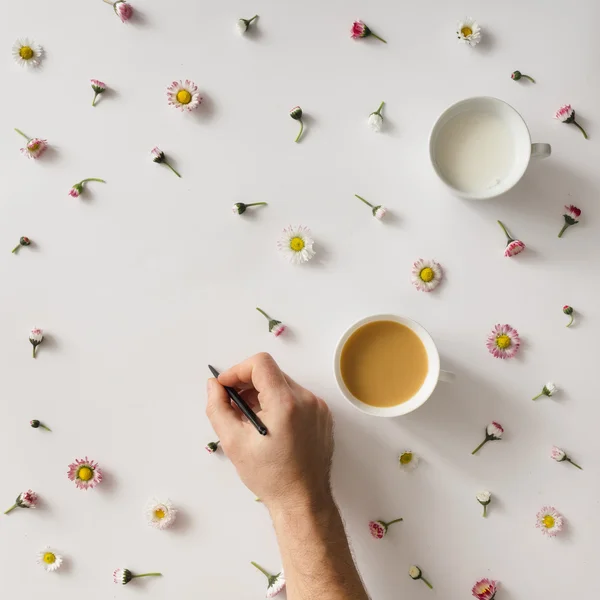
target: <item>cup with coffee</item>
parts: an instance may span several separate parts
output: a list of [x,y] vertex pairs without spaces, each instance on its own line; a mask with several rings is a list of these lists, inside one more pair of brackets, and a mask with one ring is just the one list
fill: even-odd
[[427,401],[436,387],[439,380],[451,380],[454,375],[440,370],[440,358],[432,337],[421,325],[408,318],[387,314],[367,317],[352,325],[342,336],[337,345],[334,356],[334,373],[339,389],[346,399],[362,412],[375,416],[392,417],[403,415],[413,411]]

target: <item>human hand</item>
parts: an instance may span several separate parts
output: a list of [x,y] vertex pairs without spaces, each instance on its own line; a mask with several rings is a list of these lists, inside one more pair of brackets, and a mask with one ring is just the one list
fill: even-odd
[[[272,510],[281,508],[285,510],[301,505],[318,505],[330,499],[329,475],[333,450],[332,417],[326,403],[288,377],[268,353],[260,353],[222,373],[217,380],[213,378],[208,380],[208,398],[206,413],[219,439],[224,452],[234,465],[243,483]],[[235,387],[247,403],[256,411],[260,409],[260,418],[269,430],[267,436],[261,436],[230,400],[223,386]]]

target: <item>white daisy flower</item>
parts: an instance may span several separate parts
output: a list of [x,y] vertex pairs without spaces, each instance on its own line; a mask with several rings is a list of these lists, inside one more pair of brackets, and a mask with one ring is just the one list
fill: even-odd
[[440,264],[433,260],[418,259],[413,265],[412,270],[412,282],[419,291],[430,292],[434,290],[439,284],[443,277],[443,271]]
[[173,81],[166,91],[169,105],[173,106],[182,111],[191,111],[197,108],[203,100],[199,93],[198,88],[192,80],[185,80],[185,82],[179,81]]
[[258,18],[258,15],[254,15],[251,19],[246,19],[242,18],[238,19],[236,25],[238,33],[241,35],[245,34],[248,29],[250,25],[254,20]]
[[57,570],[61,567],[63,561],[63,557],[54,550],[47,546],[45,549],[39,552],[37,556],[37,563],[41,565],[45,570],[49,572],[53,572]]
[[311,236],[310,228],[302,226],[289,226],[284,229],[281,237],[278,242],[278,247],[281,252],[285,254],[290,262],[294,264],[301,264],[309,261],[315,254],[313,247],[314,241]]
[[564,524],[564,517],[553,507],[549,506],[545,506],[536,514],[536,527],[541,529],[542,533],[548,536],[553,537],[562,531]]
[[411,450],[405,450],[398,456],[398,462],[400,467],[402,471],[409,472],[414,470],[418,467],[419,461],[419,457]]
[[21,66],[38,67],[41,63],[44,52],[42,46],[27,38],[19,39],[13,44],[12,52],[15,62]]
[[165,502],[160,502],[153,497],[146,506],[146,516],[149,525],[158,529],[165,529],[171,526],[176,518],[177,510],[168,498]]
[[477,22],[469,16],[463,20],[458,22],[457,27],[457,34],[459,41],[473,47],[481,41],[481,29]]
[[492,495],[490,491],[481,491],[476,494],[476,498],[479,503],[483,506],[483,517],[487,517],[487,506],[490,504]]
[[373,112],[369,116],[368,123],[374,132],[380,132],[382,128],[383,124],[383,116],[381,115],[381,111],[385,103],[382,101],[379,106],[377,110]]
[[260,571],[266,576],[268,581],[268,585],[266,593],[266,598],[273,598],[284,590],[286,586],[286,583],[283,569],[281,569],[279,573],[273,575],[267,571],[257,563],[251,560],[251,564]]

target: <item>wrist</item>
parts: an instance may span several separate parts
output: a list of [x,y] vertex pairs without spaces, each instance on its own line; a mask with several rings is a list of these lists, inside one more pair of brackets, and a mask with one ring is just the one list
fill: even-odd
[[290,519],[295,520],[301,519],[314,520],[319,520],[328,519],[331,514],[337,512],[337,508],[330,489],[327,485],[327,488],[317,493],[307,491],[290,494],[276,498],[266,503],[267,508],[275,525],[279,522],[283,522]]

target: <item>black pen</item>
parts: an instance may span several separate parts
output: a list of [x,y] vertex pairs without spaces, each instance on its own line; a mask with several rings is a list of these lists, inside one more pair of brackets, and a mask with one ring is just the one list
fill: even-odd
[[[223,386],[232,402],[234,402],[241,411],[254,426],[261,435],[267,435],[268,431],[265,426],[249,406],[233,388],[227,386]],[[209,365],[207,366],[215,378],[218,378],[219,373],[213,366]]]

